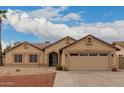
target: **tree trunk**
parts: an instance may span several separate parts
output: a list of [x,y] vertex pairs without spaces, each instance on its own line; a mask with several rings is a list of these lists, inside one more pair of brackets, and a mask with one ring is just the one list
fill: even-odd
[[0,16],[0,66],[3,66],[2,55],[2,48],[1,41],[1,37],[2,25],[2,20]]

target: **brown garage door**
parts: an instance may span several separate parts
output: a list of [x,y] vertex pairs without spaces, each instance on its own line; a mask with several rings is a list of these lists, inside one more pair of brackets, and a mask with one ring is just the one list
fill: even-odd
[[124,57],[119,57],[119,67],[120,69],[124,69]]
[[69,66],[70,70],[109,70],[109,63],[108,54],[106,53],[70,53],[69,58]]

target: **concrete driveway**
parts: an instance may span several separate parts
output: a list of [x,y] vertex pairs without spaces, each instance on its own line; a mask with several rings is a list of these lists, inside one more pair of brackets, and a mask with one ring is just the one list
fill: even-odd
[[105,71],[69,71],[65,72],[61,71],[58,71],[56,77],[54,84],[55,87],[120,87],[118,86],[122,87],[120,86],[124,87],[124,70],[121,70],[117,72]]

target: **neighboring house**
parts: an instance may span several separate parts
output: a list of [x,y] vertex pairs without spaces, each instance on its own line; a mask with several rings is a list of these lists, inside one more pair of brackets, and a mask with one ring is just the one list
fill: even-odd
[[19,44],[13,47],[6,51],[5,52],[5,60],[4,64],[5,66],[10,65],[29,65],[45,66],[51,67],[53,66],[60,65],[69,69],[70,70],[111,70],[114,66],[114,68],[118,68],[118,61],[116,61],[116,56],[115,54],[118,49],[119,51],[119,49],[91,35],[87,35],[87,36],[79,40],[76,40],[68,36],[56,42],[51,44],[49,43],[37,43],[37,44],[25,42]]
[[120,69],[124,69],[124,41],[120,41],[116,42],[113,42],[113,46],[119,48],[120,50],[116,52],[116,54],[119,60],[119,67]]
[[124,57],[124,41],[119,41],[121,42],[117,41],[119,42],[113,42],[113,46],[114,46],[120,49],[120,50],[116,52],[116,55],[119,56]]

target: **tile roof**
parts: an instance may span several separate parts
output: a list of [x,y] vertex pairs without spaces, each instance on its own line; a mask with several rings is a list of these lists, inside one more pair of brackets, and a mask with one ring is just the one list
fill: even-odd
[[62,48],[60,51],[61,51],[66,48],[80,41],[84,39],[89,36],[90,36],[98,40],[99,41],[100,41],[105,44],[117,50],[118,52],[120,49],[113,46],[113,45],[106,42],[90,34],[78,40],[77,41],[77,42],[75,42]]
[[58,40],[55,42],[43,48],[44,49],[48,48],[49,47],[58,43],[67,38],[69,38],[75,41],[77,41],[77,40],[69,36],[67,36],[63,38],[59,40]]
[[42,49],[47,46],[51,44],[49,43],[30,43],[26,41],[25,42],[19,43],[15,45],[14,46],[9,48],[10,49],[5,50],[4,53],[5,53],[13,49],[18,46],[23,44],[24,43],[30,44],[31,45],[39,49]]
[[50,45],[52,43],[30,43],[40,48],[41,49],[42,49]]

